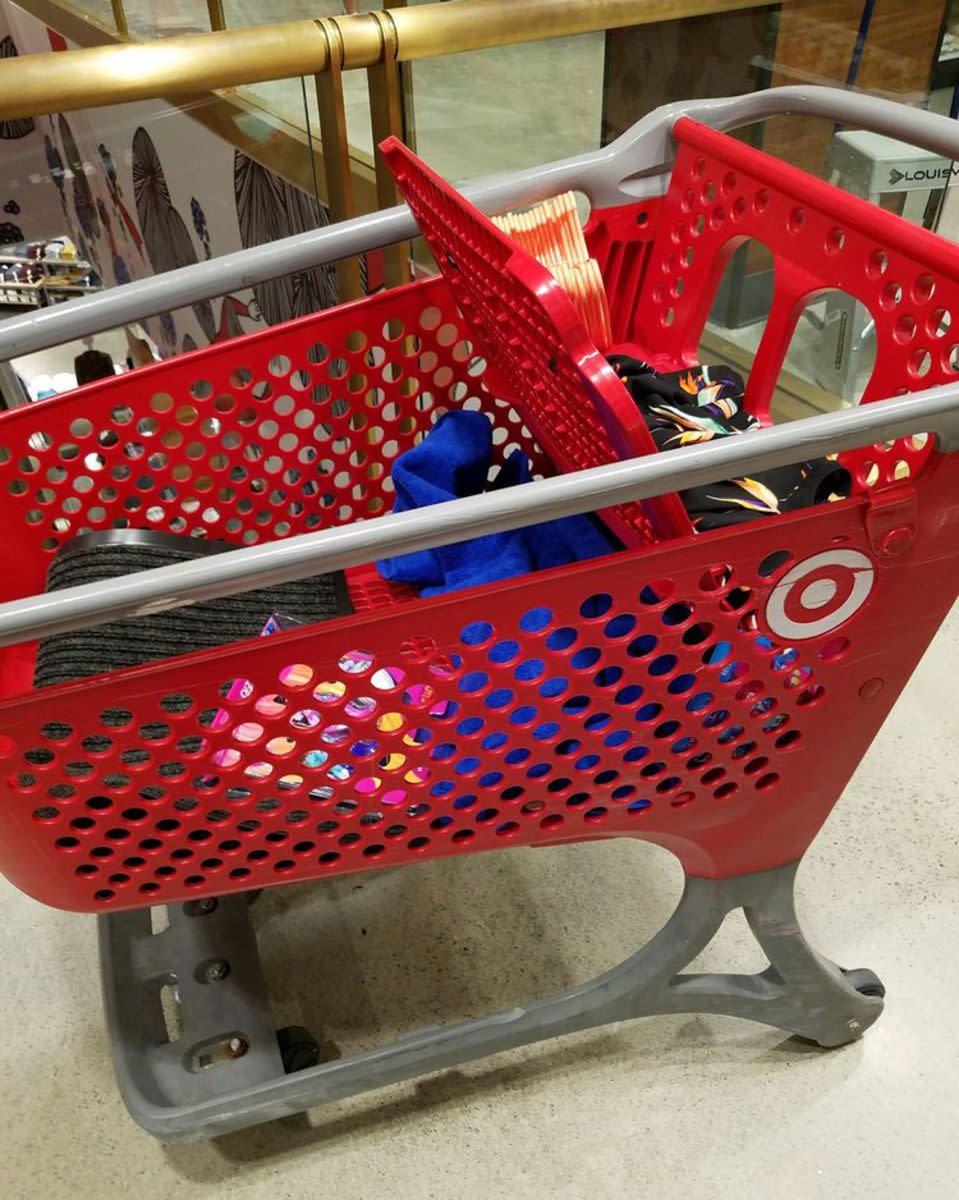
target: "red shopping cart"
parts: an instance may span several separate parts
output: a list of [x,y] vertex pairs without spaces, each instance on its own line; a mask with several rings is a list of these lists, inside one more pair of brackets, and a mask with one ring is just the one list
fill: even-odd
[[[486,188],[487,209],[576,184],[595,197],[586,237],[602,267],[619,348],[674,366],[691,362],[724,263],[747,236],[764,241],[775,258],[775,300],[748,384],[747,405],[763,420],[800,309],[823,288],[841,288],[869,308],[877,330],[877,367],[860,407],[673,454],[656,454],[625,392],[552,277],[397,143],[384,149],[441,271],[440,276],[92,386],[0,417],[0,477],[6,517],[0,732],[5,794],[0,869],[23,891],[58,907],[99,913],[105,997],[121,1091],[136,1120],[165,1139],[207,1136],[542,1037],[647,1013],[689,1011],[739,1014],[835,1046],[859,1036],[882,1011],[882,985],[870,971],[843,971],[811,952],[798,929],[791,892],[796,868],[959,591],[959,350],[945,332],[959,309],[959,248],[711,129],[795,106],[843,117],[856,99],[810,88],[689,107],[702,121],[662,109],[608,150]],[[643,837],[675,852],[688,875],[684,898],[665,929],[631,959],[587,985],[490,1018],[414,1032],[376,1051],[287,1073],[273,1027],[245,893],[266,886],[485,850],[617,836]],[[52,688],[30,690],[30,642],[37,637],[335,568],[347,568],[355,616]],[[581,511],[601,511],[626,548],[603,559],[427,600],[386,585],[369,564],[376,558]],[[542,478],[524,487],[392,516],[391,463],[454,406],[479,409],[492,421],[496,459],[521,446]],[[842,453],[856,483],[847,501],[694,536],[677,491],[829,451]],[[80,531],[137,526],[232,541],[236,552],[43,596],[51,556]],[[681,974],[733,908],[743,908],[771,966],[757,977]],[[952,122],[871,100],[865,123],[933,146],[959,147]],[[171,1042],[159,995],[174,985],[184,1028]],[[329,257],[361,248],[355,224],[328,237]],[[372,218],[370,244],[409,217]],[[153,935],[149,908],[167,905],[170,926]]]

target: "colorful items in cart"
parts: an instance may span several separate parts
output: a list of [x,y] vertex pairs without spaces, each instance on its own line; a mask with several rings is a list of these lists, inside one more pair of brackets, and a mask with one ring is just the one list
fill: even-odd
[[[261,637],[301,628],[305,622],[284,614],[272,613],[259,633]],[[226,699],[237,704],[251,698],[255,689],[254,683],[245,677],[232,680],[227,690]],[[275,716],[283,713],[286,703],[282,696],[263,697],[257,709],[263,715]],[[212,756],[213,766],[226,767],[235,765],[239,760],[238,752],[234,748],[217,750]],[[319,721],[319,715],[310,710],[303,710],[290,720],[294,728],[310,728]],[[210,723],[209,728],[211,732],[217,732],[229,725],[230,713],[222,708],[217,710]],[[236,731],[236,740],[242,742],[255,741],[259,735],[255,731],[256,726],[240,725]],[[285,667],[281,675],[281,682],[296,684],[288,675],[302,668],[301,664]],[[295,748],[295,742],[287,738],[283,742],[290,744],[290,749]]]
[[[610,553],[620,548],[618,541],[592,516],[579,515],[382,560],[376,565],[384,579],[412,584],[424,595],[432,595],[497,581]],[[391,471],[396,494],[394,512],[402,512],[528,482],[532,479],[526,454],[518,448],[508,456],[492,482],[488,484],[493,449],[491,424],[481,413],[457,410],[443,414],[423,441],[397,458]]]
[[[762,426],[743,407],[744,379],[728,366],[694,366],[677,372],[660,373],[634,357],[612,355],[609,360],[641,412],[660,451],[695,445],[717,438],[752,432]],[[848,497],[851,490],[851,474],[832,457],[826,457],[687,490],[680,494],[696,531],[705,531]]]

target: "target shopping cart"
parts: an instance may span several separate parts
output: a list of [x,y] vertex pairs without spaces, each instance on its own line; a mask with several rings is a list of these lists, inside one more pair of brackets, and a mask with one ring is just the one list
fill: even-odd
[[[116,378],[0,417],[0,476],[5,516],[0,725],[3,783],[0,870],[38,901],[99,916],[104,993],[120,1088],[135,1119],[164,1139],[206,1137],[548,1036],[656,1012],[738,1014],[834,1047],[859,1036],[882,1011],[882,984],[869,970],[842,971],[813,952],[799,930],[792,900],[795,870],[956,597],[959,574],[959,350],[948,334],[959,315],[959,248],[728,137],[722,130],[783,111],[854,122],[959,158],[959,131],[945,118],[835,91],[792,88],[656,111],[603,151],[478,185],[468,195],[490,213],[575,187],[593,202],[586,238],[603,271],[617,347],[674,367],[691,362],[725,261],[747,236],[765,242],[775,259],[775,300],[748,382],[746,405],[765,422],[778,371],[801,307],[825,288],[840,288],[868,307],[877,327],[877,365],[861,406],[702,446],[658,455],[626,394],[551,276],[397,143],[384,148],[411,205],[277,245],[272,267],[311,265],[412,236],[415,218],[441,269],[439,276]],[[289,1073],[275,1035],[246,893],[268,886],[487,850],[622,836],[648,839],[673,851],[687,872],[685,893],[668,925],[631,959],[581,987],[464,1024],[420,1029],[371,1052]],[[39,637],[336,569],[346,569],[356,613],[335,621],[60,686],[30,690],[32,643]],[[625,548],[606,558],[427,600],[385,584],[370,565],[376,559],[583,511],[600,511]],[[489,416],[498,458],[521,446],[541,478],[525,486],[391,516],[391,462],[424,435],[439,412],[464,404]],[[855,479],[850,499],[709,534],[693,534],[677,491],[833,451]],[[236,551],[44,596],[51,556],[79,531],[138,526],[231,541]],[[0,354],[172,308],[233,286],[234,259],[139,283],[0,332]],[[742,908],[771,965],[756,977],[683,973],[732,910]],[[183,1028],[171,1041],[159,994],[174,986]],[[167,906],[169,927],[153,934],[150,908]]]

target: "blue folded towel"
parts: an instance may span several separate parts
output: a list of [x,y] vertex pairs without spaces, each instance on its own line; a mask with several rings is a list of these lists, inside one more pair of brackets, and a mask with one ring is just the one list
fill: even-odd
[[[588,515],[579,515],[379,561],[377,566],[384,579],[412,584],[424,595],[432,595],[496,581],[613,552],[622,546],[597,520]],[[402,512],[485,491],[492,452],[492,427],[481,413],[457,410],[443,414],[423,441],[399,457],[394,464],[392,474],[396,497],[394,512]],[[529,461],[520,449],[508,457],[488,490],[530,482]]]

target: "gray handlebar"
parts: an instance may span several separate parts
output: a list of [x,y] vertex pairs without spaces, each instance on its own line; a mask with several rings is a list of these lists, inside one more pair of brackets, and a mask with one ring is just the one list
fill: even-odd
[[936,433],[941,450],[959,450],[959,390],[944,387],[811,418],[741,436],[634,459],[381,518],[111,579],[108,590],[102,583],[76,587],[0,605],[0,646],[181,606],[463,540],[684,489],[920,432]]
[[819,86],[788,86],[731,98],[693,101],[658,110],[660,114],[672,113],[671,123],[683,114],[720,130],[728,130],[779,115],[818,117],[885,135],[951,159],[959,159],[959,126],[954,119],[897,102],[861,93]]
[[[680,103],[656,109],[603,149],[522,171],[475,181],[462,189],[486,213],[527,204],[569,189],[583,191],[595,207],[617,206],[662,192],[672,149],[671,129],[677,119],[684,114],[724,131],[778,114],[822,116],[908,141],[950,158],[959,159],[959,126],[948,118],[888,101],[837,89],[801,86],[771,89],[741,97]],[[251,286],[265,281],[415,237],[418,227],[406,206],[399,206],[126,284],[57,307],[10,318],[0,326],[0,362]]]

